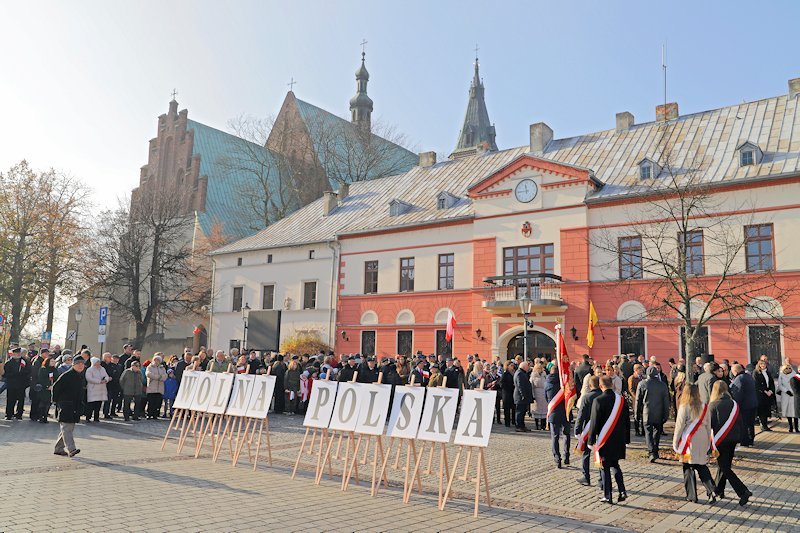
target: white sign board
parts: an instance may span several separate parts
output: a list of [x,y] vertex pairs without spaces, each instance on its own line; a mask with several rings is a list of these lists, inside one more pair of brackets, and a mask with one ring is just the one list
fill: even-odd
[[497,392],[493,390],[464,390],[462,398],[461,411],[454,439],[454,444],[459,445],[486,447],[488,444],[493,422],[494,410]]
[[417,439],[436,442],[448,442],[452,433],[458,401],[458,389],[452,388],[437,388],[427,388],[427,396],[418,431]]
[[359,383],[343,382],[338,385],[338,390],[329,429],[344,431],[354,431],[358,420],[359,409],[361,397],[359,393],[363,392]]
[[230,400],[228,408],[225,414],[235,416],[245,416],[255,380],[255,375],[247,374],[241,374],[236,376],[233,387],[233,391]]
[[212,392],[216,378],[216,374],[208,372],[199,372],[198,375],[197,382],[194,388],[195,392],[190,403],[189,409],[193,411],[206,412],[212,399]]
[[392,385],[374,384],[361,384],[359,393],[362,395],[358,419],[355,432],[370,435],[382,435],[384,430],[388,413]]
[[232,390],[235,375],[231,373],[214,373],[217,377],[212,390],[211,401],[206,412],[213,414],[224,414],[228,404]]
[[194,394],[195,386],[200,372],[192,370],[185,370],[182,377],[173,407],[176,409],[188,409]]
[[425,388],[412,386],[396,386],[391,413],[386,434],[386,436],[410,439],[416,438],[425,397]]
[[314,380],[308,406],[303,425],[307,427],[320,428],[324,429],[328,428],[332,415],[336,398],[337,382],[322,380]]
[[266,418],[268,413],[276,384],[276,377],[269,375],[256,375],[252,393],[247,407],[246,416],[251,418],[262,419]]

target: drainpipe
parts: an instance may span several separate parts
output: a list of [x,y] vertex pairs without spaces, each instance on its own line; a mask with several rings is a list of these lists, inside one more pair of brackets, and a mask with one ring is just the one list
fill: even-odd
[[338,282],[340,270],[340,263],[339,259],[340,245],[339,241],[328,241],[328,246],[331,250],[333,254],[333,260],[331,268],[331,288],[329,302],[330,307],[329,314],[329,334],[328,343],[334,350],[335,340],[335,329],[336,305],[339,287]]
[[212,263],[212,270],[211,291],[210,295],[209,316],[209,322],[207,344],[208,346],[212,346],[212,337],[213,323],[214,301],[215,276],[216,266],[216,261],[214,256],[210,256]]

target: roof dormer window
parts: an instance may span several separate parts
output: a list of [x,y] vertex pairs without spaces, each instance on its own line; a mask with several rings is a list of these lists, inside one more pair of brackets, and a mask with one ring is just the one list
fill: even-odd
[[446,200],[445,198],[440,196],[437,200],[437,209],[442,210],[446,208]]
[[438,210],[448,209],[454,206],[459,202],[460,198],[446,191],[443,191],[437,194],[436,206]]
[[639,176],[641,180],[645,180],[652,179],[658,176],[660,172],[661,168],[656,162],[649,158],[645,158],[638,163],[639,169]]
[[392,217],[399,216],[406,213],[412,209],[413,205],[398,199],[392,199],[389,204],[389,215]]
[[750,141],[744,141],[737,148],[739,155],[739,162],[741,167],[756,165],[760,163],[763,156],[763,153],[758,145]]

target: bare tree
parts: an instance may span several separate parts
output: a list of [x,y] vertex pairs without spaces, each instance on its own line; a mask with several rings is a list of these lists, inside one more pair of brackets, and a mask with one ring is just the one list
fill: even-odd
[[173,316],[196,312],[207,300],[208,284],[198,280],[204,266],[203,258],[198,256],[193,248],[194,219],[186,214],[184,192],[176,188],[169,191],[146,188],[141,190],[135,200],[103,213],[100,218],[94,243],[91,272],[95,282],[93,288],[94,297],[110,301],[115,310],[135,323],[134,345],[141,346],[145,338],[159,322]]
[[[636,191],[642,200],[630,206],[624,227],[594,232],[589,244],[598,251],[601,258],[595,265],[608,270],[624,284],[622,289],[615,283],[614,292],[625,291],[644,305],[646,313],[633,318],[633,322],[678,319],[683,329],[683,349],[689,365],[706,325],[714,319],[727,319],[731,327],[757,322],[772,325],[785,323],[780,311],[782,304],[796,293],[797,287],[776,275],[772,261],[764,264],[748,263],[744,253],[749,237],[744,227],[764,221],[755,217],[754,206],[741,202],[734,205],[732,196],[715,192],[714,185],[703,181],[699,168],[691,164],[680,166],[672,164],[669,150],[665,150],[660,162],[652,164],[653,178],[643,180]],[[690,380],[694,373],[687,371]]]

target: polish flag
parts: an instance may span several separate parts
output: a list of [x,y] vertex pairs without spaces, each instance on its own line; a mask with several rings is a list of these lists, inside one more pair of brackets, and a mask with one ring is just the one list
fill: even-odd
[[453,337],[455,328],[456,324],[455,316],[451,310],[448,315],[445,338],[447,342],[451,341]]

